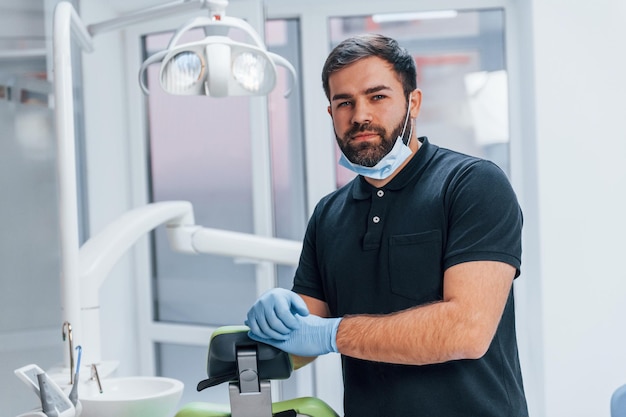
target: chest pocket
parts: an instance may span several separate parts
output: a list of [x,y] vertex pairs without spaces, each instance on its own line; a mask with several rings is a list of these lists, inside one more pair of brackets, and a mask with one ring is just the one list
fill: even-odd
[[442,238],[439,229],[415,234],[391,236],[389,243],[389,275],[391,292],[397,295],[417,301],[418,304],[441,300],[443,293],[443,281],[441,259]]

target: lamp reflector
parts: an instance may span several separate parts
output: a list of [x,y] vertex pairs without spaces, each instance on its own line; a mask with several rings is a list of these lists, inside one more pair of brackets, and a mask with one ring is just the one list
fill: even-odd
[[189,91],[201,78],[204,72],[204,63],[197,53],[189,51],[182,51],[174,56],[164,64],[162,75],[162,86],[168,93],[175,94],[183,94]]
[[251,92],[258,92],[266,81],[265,72],[267,63],[267,59],[261,55],[249,52],[244,52],[236,56],[237,57],[233,60],[232,69],[232,73],[234,78],[242,87]]

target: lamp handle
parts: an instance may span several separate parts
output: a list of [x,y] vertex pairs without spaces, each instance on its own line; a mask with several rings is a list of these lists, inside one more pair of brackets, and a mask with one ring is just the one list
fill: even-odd
[[251,37],[255,45],[261,49],[266,50],[264,42],[249,23],[241,19],[228,16],[222,16],[220,20],[216,20],[203,16],[192,19],[178,29],[169,42],[167,49],[172,49],[178,42],[181,36],[188,31],[195,28],[203,27],[205,28],[210,27],[227,29],[232,28],[236,28],[242,30]]
[[267,51],[267,53],[275,64],[285,67],[290,73],[292,77],[292,81],[291,85],[284,94],[285,98],[289,96],[297,85],[297,74],[295,68],[288,60],[281,56],[272,52]]
[[161,61],[165,57],[169,50],[164,50],[156,53],[152,55],[142,63],[138,75],[140,87],[142,91],[143,91],[145,95],[149,95],[149,91],[145,83],[145,78],[144,74],[149,65],[153,64],[153,63]]

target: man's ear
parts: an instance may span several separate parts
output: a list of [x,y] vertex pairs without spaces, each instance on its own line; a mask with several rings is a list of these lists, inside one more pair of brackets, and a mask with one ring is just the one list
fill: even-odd
[[329,114],[332,118],[332,110],[330,104],[327,108],[328,115]]
[[422,91],[419,89],[415,89],[411,94],[411,111],[410,109],[411,118],[414,119],[418,117],[421,108],[422,96]]

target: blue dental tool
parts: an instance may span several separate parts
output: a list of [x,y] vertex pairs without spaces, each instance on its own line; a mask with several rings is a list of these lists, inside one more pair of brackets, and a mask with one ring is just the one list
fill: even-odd
[[76,408],[78,399],[78,389],[79,375],[80,365],[82,353],[82,348],[79,344],[76,348],[78,353],[76,367],[73,384],[72,388],[68,396],[71,401]]

